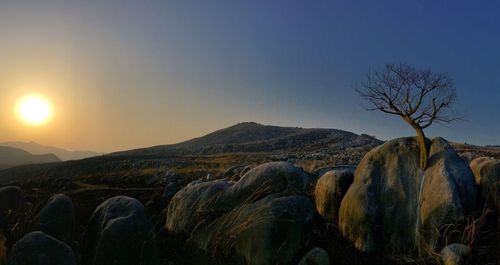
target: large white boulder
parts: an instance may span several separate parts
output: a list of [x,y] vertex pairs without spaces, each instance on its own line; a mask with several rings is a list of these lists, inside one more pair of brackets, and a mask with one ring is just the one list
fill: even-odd
[[366,252],[378,252],[401,253],[410,252],[418,247],[436,250],[440,245],[438,232],[441,227],[448,224],[453,224],[473,210],[475,204],[476,192],[473,174],[465,161],[461,159],[445,140],[441,138],[435,138],[429,143],[430,147],[428,167],[425,171],[419,168],[419,148],[414,138],[400,138],[385,143],[368,152],[360,163],[356,171],[353,183],[342,201],[340,208],[339,224],[342,234],[351,240],[359,250]]

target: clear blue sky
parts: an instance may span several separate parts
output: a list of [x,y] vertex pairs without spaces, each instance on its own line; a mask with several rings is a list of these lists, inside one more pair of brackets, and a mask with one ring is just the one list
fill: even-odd
[[500,144],[500,1],[219,1],[37,1],[1,1],[0,6],[0,103],[5,106],[27,90],[43,93],[55,101],[56,113],[52,127],[25,132],[13,124],[0,133],[0,140],[33,140],[69,148],[80,148],[108,151],[181,141],[242,121],[253,121],[269,124],[309,127],[329,127],[370,134],[385,139],[413,134],[412,130],[396,117],[365,112],[351,85],[362,80],[369,68],[376,68],[388,62],[400,62],[448,73],[453,77],[459,98],[457,110],[465,115],[468,121],[446,126],[435,125],[428,130],[431,136],[439,135],[452,140],[480,144]]

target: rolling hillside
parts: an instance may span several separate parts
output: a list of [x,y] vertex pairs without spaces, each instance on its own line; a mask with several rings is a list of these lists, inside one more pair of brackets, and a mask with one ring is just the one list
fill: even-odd
[[368,145],[379,145],[381,141],[365,135],[357,135],[350,132],[334,129],[309,129],[293,127],[283,127],[257,124],[252,122],[245,122],[223,129],[214,132],[204,136],[176,144],[170,145],[163,145],[114,153],[110,154],[112,156],[152,156],[172,154],[211,154],[241,152],[263,152],[292,151],[303,152],[334,149],[336,150]]
[[34,155],[26,151],[19,149],[11,147],[5,146],[0,146],[0,169],[3,169],[15,166],[29,164],[35,164],[44,163],[57,162],[61,161],[56,155],[52,154],[44,154]]
[[62,160],[76,160],[91,157],[102,155],[102,153],[98,153],[93,151],[69,151],[61,148],[41,145],[37,143],[33,142],[4,142],[0,144],[0,146],[7,146],[16,148],[24,150],[32,154],[38,155],[39,154],[46,154],[50,153],[55,155]]

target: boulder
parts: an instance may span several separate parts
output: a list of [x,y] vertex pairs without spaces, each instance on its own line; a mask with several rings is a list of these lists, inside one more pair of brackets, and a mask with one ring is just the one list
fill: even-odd
[[299,193],[306,193],[314,188],[314,178],[302,169],[303,168],[296,167],[292,164],[287,162],[271,162],[256,167],[250,170],[238,181],[227,190],[225,195],[227,200],[239,203],[250,201],[255,201],[265,197],[271,194],[283,196],[296,194]]
[[457,243],[444,247],[440,253],[442,261],[444,265],[460,265],[465,264],[465,261],[467,257],[471,255],[471,251],[470,247],[467,246],[462,244],[455,244]]
[[500,160],[488,157],[481,157],[473,160],[470,164],[475,177],[475,181],[478,187],[478,190],[482,200],[485,202],[490,204],[495,207],[497,213],[500,213]]
[[207,253],[226,256],[237,257],[245,264],[289,264],[308,237],[310,233],[309,229],[313,219],[314,211],[313,202],[305,196],[312,182],[312,178],[300,168],[285,162],[274,162],[259,166],[249,171],[238,181],[217,180],[209,182],[193,182],[175,194],[168,207],[166,227],[170,233],[190,235],[193,244]]
[[315,193],[315,202],[317,211],[326,222],[338,224],[338,217],[340,205],[343,198],[354,179],[354,172],[350,170],[333,170],[327,172],[319,178],[316,184]]
[[215,176],[213,174],[209,173],[208,173],[205,178],[206,181],[211,181],[215,180]]
[[147,214],[143,205],[136,199],[124,196],[117,196],[107,200],[97,207],[90,219],[86,232],[86,239],[88,256],[84,258],[84,264],[101,265],[109,265],[113,264],[128,265],[150,265],[159,263],[158,250],[154,236],[153,226]]
[[419,168],[419,149],[415,138],[400,138],[385,143],[375,148],[366,154],[358,166],[354,177],[354,181],[341,202],[339,220],[339,226],[343,235],[352,241],[359,250],[367,252],[407,253],[413,251],[415,247],[436,250],[440,244],[439,230],[443,225],[455,223],[474,209],[476,193],[473,174],[467,164],[451,147],[443,138],[436,138],[431,141],[428,165],[426,171]]
[[231,182],[219,180],[209,182],[198,182],[191,183],[176,193],[168,205],[168,210],[166,222],[166,227],[168,231],[174,234],[178,234],[185,233],[189,234],[192,230],[203,222],[207,222],[214,217],[220,216],[224,212],[231,210],[231,205],[225,205],[222,202],[221,197],[228,187],[234,184]]
[[311,250],[305,254],[303,258],[300,261],[298,265],[330,265],[330,259],[328,254],[324,249],[315,247]]
[[17,210],[21,209],[25,205],[25,201],[22,189],[16,186],[8,186],[0,188],[0,214],[5,214],[10,210]]
[[36,216],[34,220],[35,229],[43,232],[59,240],[67,243],[70,242],[75,220],[75,209],[72,200],[64,194],[56,194],[50,198],[46,205]]
[[320,177],[326,173],[330,171],[336,171],[340,170],[345,171],[350,171],[353,175],[356,169],[356,166],[350,165],[339,165],[337,166],[331,166],[318,168],[313,171],[312,174],[313,175],[319,178]]
[[72,249],[62,242],[40,231],[32,232],[25,236],[14,245],[8,258],[7,265],[76,265],[76,259]]
[[164,192],[162,196],[162,198],[167,200],[172,198],[175,194],[177,191],[177,180],[175,179],[171,179],[173,180],[168,181],[165,187]]
[[[246,265],[260,265],[289,264],[308,238],[314,214],[313,202],[307,197],[300,195],[280,197],[269,196],[254,203],[245,203],[238,206],[209,225],[193,231],[193,238],[197,245],[207,253],[220,254],[229,254],[243,257]],[[234,253],[224,253],[230,251]]]

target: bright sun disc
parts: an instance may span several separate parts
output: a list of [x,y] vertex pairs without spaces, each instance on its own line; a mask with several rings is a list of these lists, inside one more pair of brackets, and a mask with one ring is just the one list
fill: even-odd
[[51,104],[49,100],[43,96],[37,95],[30,95],[20,101],[17,106],[17,113],[20,119],[24,122],[29,125],[36,126],[44,124],[48,122],[52,118],[53,114],[53,109]]

